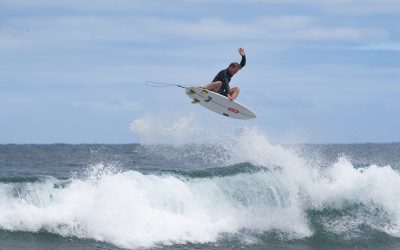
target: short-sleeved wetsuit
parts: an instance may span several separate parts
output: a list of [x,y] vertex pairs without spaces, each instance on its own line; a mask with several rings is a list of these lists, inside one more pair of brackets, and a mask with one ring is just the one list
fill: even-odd
[[[230,75],[228,69],[223,69],[225,70],[221,70],[215,77],[212,82],[221,81],[222,83],[222,85],[218,93],[222,95],[227,96],[229,93],[230,89],[229,82],[231,81],[232,75]],[[240,64],[241,68],[243,68],[244,67],[246,63],[246,59],[245,55],[243,55]]]

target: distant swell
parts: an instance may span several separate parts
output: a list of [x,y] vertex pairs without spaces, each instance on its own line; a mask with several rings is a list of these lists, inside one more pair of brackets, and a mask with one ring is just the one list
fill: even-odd
[[400,174],[390,167],[371,166],[361,169],[355,169],[347,159],[343,158],[327,169],[257,165],[250,163],[241,163],[225,167],[188,172],[180,171],[162,171],[147,175],[136,171],[116,171],[99,164],[91,169],[85,178],[72,178],[68,180],[59,180],[52,177],[20,177],[0,179],[0,229],[10,231],[38,232],[43,231],[64,236],[72,236],[108,242],[118,246],[131,248],[180,243],[204,243],[217,242],[222,236],[228,239],[238,237],[246,244],[256,244],[265,240],[326,240],[330,242],[360,242],[378,239],[395,239],[400,237]]

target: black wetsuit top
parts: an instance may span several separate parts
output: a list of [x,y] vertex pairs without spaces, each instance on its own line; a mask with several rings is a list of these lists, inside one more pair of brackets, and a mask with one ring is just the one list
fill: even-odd
[[[232,75],[229,74],[228,69],[223,69],[225,70],[221,70],[215,77],[212,82],[221,81],[222,83],[222,85],[219,92],[218,93],[222,95],[227,96],[230,90],[229,82],[231,81]],[[245,55],[243,55],[240,64],[241,68],[243,68],[244,67],[246,63],[246,59]]]

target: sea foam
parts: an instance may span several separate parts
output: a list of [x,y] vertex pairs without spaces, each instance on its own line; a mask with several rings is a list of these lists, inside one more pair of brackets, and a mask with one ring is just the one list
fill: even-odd
[[[318,234],[336,235],[343,239],[352,239],[365,236],[364,227],[396,237],[400,237],[400,173],[389,166],[372,166],[357,168],[344,155],[329,167],[320,167],[316,164],[310,164],[307,160],[283,146],[271,144],[265,134],[257,128],[244,128],[228,136],[218,134],[208,137],[219,139],[210,142],[223,148],[228,156],[220,168],[232,165],[246,163],[258,167],[258,171],[249,172],[245,171],[225,176],[191,177],[172,173],[144,174],[137,171],[118,169],[101,162],[91,165],[84,176],[62,181],[49,177],[35,181],[0,183],[0,228],[4,230],[37,232],[44,231],[61,235],[105,241],[121,247],[132,248],[183,243],[205,243],[216,242],[222,237],[240,236],[245,244],[255,243],[242,235],[261,235],[272,233],[284,239],[303,239]],[[142,136],[148,135],[155,139],[151,126],[157,130],[157,125],[143,118],[132,123],[132,129]],[[202,131],[198,126],[194,132],[189,122],[179,129],[188,136]],[[164,134],[176,130],[165,128]],[[211,133],[205,129],[203,133]]]

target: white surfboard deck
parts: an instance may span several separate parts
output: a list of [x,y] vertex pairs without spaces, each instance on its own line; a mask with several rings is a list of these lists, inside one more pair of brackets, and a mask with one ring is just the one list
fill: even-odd
[[189,86],[185,88],[186,93],[193,101],[192,103],[198,104],[212,111],[224,116],[237,119],[251,119],[256,118],[256,115],[249,109],[243,105],[236,101],[231,101],[226,97],[215,92],[196,86]]

